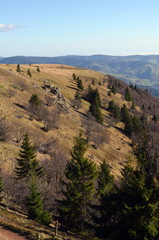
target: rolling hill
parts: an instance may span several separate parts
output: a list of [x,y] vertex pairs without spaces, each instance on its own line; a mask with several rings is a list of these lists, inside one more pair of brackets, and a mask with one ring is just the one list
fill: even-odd
[[62,64],[67,65],[94,70],[98,71],[105,74],[110,74],[115,76],[123,80],[128,83],[132,82],[143,88],[148,88],[154,95],[159,96],[159,55],[149,55],[115,56],[100,55],[84,56],[79,56],[69,55],[71,56],[51,57],[32,57],[18,56],[0,59],[0,63],[11,64]]

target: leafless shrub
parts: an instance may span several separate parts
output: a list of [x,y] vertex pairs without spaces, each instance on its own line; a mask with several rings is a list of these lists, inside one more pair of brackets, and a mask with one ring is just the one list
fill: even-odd
[[60,105],[57,104],[53,106],[50,111],[47,112],[47,114],[43,115],[44,129],[47,132],[52,129],[57,128],[58,128],[58,126],[61,110],[62,112],[62,109]]
[[94,147],[96,148],[100,147],[98,146],[104,143],[107,143],[109,140],[109,136],[108,132],[105,127],[93,120],[93,118],[89,119],[84,119],[83,118],[82,123],[85,133],[88,142],[92,142],[94,143]]
[[95,146],[95,148],[98,148],[100,144],[101,145],[105,143],[108,143],[109,139],[109,135],[107,131],[105,130],[107,129],[103,129],[101,132],[97,132],[97,131],[92,134],[92,141],[94,142]]
[[6,120],[5,119],[1,119],[3,120],[0,120],[0,141],[7,141],[10,137],[10,127]]
[[4,202],[8,207],[17,208],[25,210],[25,200],[28,193],[28,189],[26,180],[24,179],[23,179],[19,181],[16,179],[14,175],[10,175],[2,173],[4,174],[2,175],[3,181],[3,186],[4,198]]
[[71,102],[74,108],[76,109],[80,109],[82,107],[82,103],[81,100],[77,99],[73,99]]
[[12,135],[13,137],[13,142],[14,140],[17,144],[18,143],[22,140],[23,136],[26,131],[24,128],[25,127],[20,126],[16,123],[14,123],[11,128]]
[[45,187],[43,184],[43,190],[42,188],[43,193],[45,206],[50,209],[53,213],[55,213],[57,208],[57,204],[56,199],[60,199],[61,197],[61,181],[64,180],[64,171],[66,166],[67,160],[67,158],[65,154],[62,150],[59,149],[58,151],[53,151],[50,153],[51,159],[48,159],[43,162],[44,170],[45,168],[46,179],[46,183]]
[[15,89],[11,88],[9,88],[7,92],[7,96],[10,98],[13,98],[11,97],[15,96],[16,92]]
[[37,105],[30,103],[29,102],[28,111],[30,119],[34,119],[38,121],[42,121],[44,119],[45,115],[49,114],[48,113],[48,112],[43,103],[39,104],[41,105]]
[[49,154],[52,153],[53,149],[57,149],[58,148],[57,145],[57,140],[53,137],[52,137],[46,141],[40,142],[42,141],[38,142],[36,140],[35,144],[36,150],[40,152],[41,153],[45,154]]
[[28,109],[28,111],[30,119],[36,119],[38,121],[43,121],[44,125],[44,130],[47,132],[54,128],[58,128],[58,124],[61,111],[62,113],[62,108],[59,104],[55,104],[48,110],[44,104],[42,103],[39,105],[29,104]]
[[18,80],[16,83],[16,88],[22,91],[27,90],[28,90],[28,86],[25,82],[24,80]]

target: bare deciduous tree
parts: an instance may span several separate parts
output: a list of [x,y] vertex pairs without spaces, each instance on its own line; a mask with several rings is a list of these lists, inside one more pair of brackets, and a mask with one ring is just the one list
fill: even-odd
[[82,123],[85,133],[88,142],[92,142],[94,143],[94,147],[96,148],[100,147],[98,146],[104,143],[107,143],[109,140],[109,136],[108,132],[105,127],[95,121],[94,120],[92,116],[88,119],[84,119],[83,118]]
[[14,123],[11,128],[12,132],[13,140],[14,141],[17,143],[18,143],[22,140],[23,136],[26,131],[24,128],[25,127],[19,126],[19,124],[18,123]]
[[61,181],[64,180],[64,170],[66,166],[67,160],[67,158],[64,152],[60,149],[55,151],[50,152],[50,154],[51,158],[44,161],[43,163],[44,169],[45,167],[46,180],[46,184],[44,185],[42,190],[44,194],[44,203],[47,208],[49,208],[55,215],[57,208],[57,204],[56,199],[60,199],[61,197]]
[[0,141],[7,141],[10,137],[10,126],[9,125],[5,119],[0,119]]
[[14,95],[15,97],[16,91],[16,90],[12,88],[9,88],[7,92],[7,96],[10,98],[12,98]]
[[60,114],[62,110],[61,106],[57,104],[55,104],[48,113],[43,116],[44,127],[45,131],[48,131],[55,128],[58,128],[58,126]]
[[16,88],[22,91],[27,90],[28,90],[28,86],[25,82],[24,80],[17,80],[16,83]]
[[78,99],[73,99],[71,102],[74,108],[79,109],[82,107],[82,101]]

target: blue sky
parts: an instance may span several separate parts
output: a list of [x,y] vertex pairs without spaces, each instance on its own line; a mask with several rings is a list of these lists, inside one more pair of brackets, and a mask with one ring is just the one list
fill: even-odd
[[18,55],[35,56],[49,56],[74,55],[90,55],[95,54],[118,55],[147,54],[159,54],[159,0],[79,0],[29,0],[25,1],[19,0],[8,0],[0,2],[0,56],[5,57]]

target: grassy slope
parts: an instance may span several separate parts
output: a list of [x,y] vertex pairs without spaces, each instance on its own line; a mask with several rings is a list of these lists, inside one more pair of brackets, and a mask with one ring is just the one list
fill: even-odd
[[[81,127],[81,121],[82,113],[87,113],[89,106],[88,102],[83,101],[83,106],[78,113],[70,104],[70,100],[74,97],[76,90],[76,86],[72,78],[72,73],[74,73],[82,78],[85,89],[94,77],[96,83],[97,83],[104,78],[104,75],[95,71],[66,66],[56,65],[40,65],[41,72],[37,73],[35,65],[29,67],[32,73],[32,78],[28,78],[27,74],[28,65],[21,66],[22,73],[16,73],[16,65],[0,65],[0,87],[0,110],[3,115],[10,114],[7,119],[12,127],[17,126],[24,129],[24,131],[28,131],[31,135],[33,141],[44,141],[52,136],[58,139],[59,144],[66,152],[68,154],[73,145],[73,138],[77,135],[78,131]],[[27,106],[32,93],[37,93],[43,101],[47,94],[41,87],[46,79],[49,83],[59,87],[67,102],[69,110],[69,114],[64,114],[61,120],[59,129],[52,130],[46,133],[41,130],[42,123],[35,121],[30,121],[27,112],[23,109],[16,105],[17,103],[23,106]],[[99,162],[104,158],[108,160],[112,166],[112,172],[116,175],[118,175],[123,161],[126,160],[128,154],[131,149],[129,145],[131,140],[128,138],[115,128],[111,127],[107,129],[110,134],[110,142],[106,144],[101,145],[97,150],[91,147],[87,150],[87,155],[94,155],[94,161]],[[9,142],[0,144],[0,149],[1,159],[7,171],[10,172],[15,163],[14,159],[19,149],[19,145],[13,141],[14,135]],[[107,83],[101,85],[103,86],[98,86],[98,84],[94,87],[98,87],[101,97],[104,102],[107,97]],[[122,98],[120,94],[114,95],[108,100],[115,99],[121,107],[123,103]],[[8,89],[12,89],[13,88],[16,93],[13,97],[8,98]],[[20,81],[23,81],[25,85],[24,91],[20,91],[21,87]],[[103,115],[107,118],[109,115],[107,111],[103,110]],[[22,119],[16,117],[21,115]],[[105,126],[107,126],[107,122],[105,120]],[[44,156],[38,156],[41,158]]]

